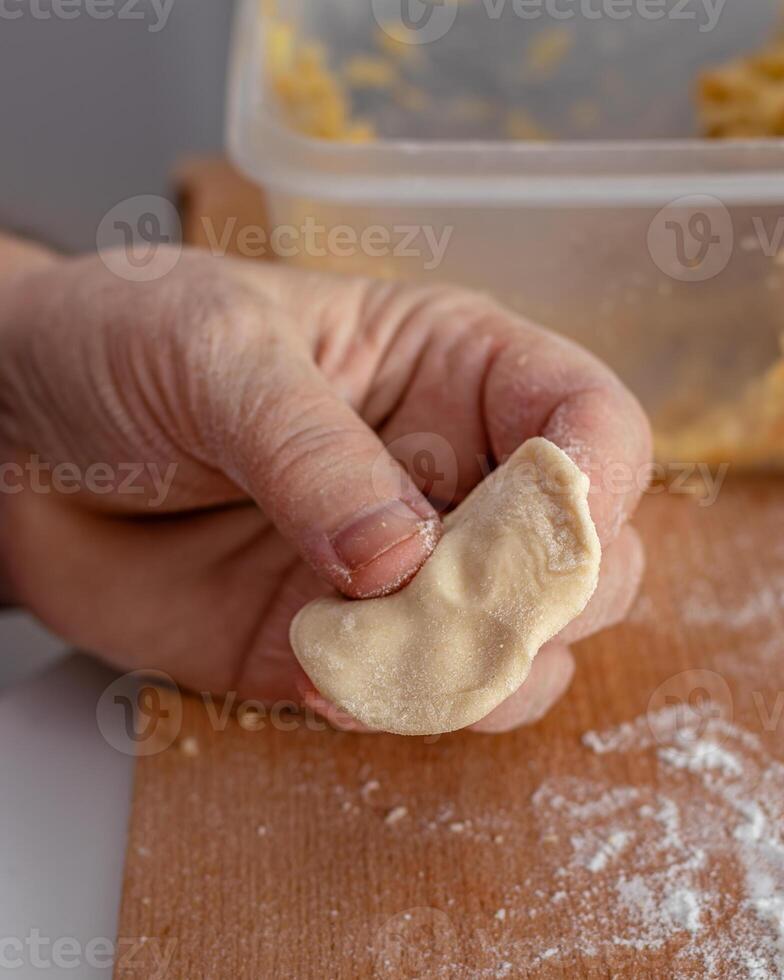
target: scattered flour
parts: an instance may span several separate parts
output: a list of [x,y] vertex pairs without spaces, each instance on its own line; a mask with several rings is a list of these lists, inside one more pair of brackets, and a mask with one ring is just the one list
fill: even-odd
[[[567,977],[676,977],[680,980],[782,980],[784,976],[784,768],[760,738],[733,722],[715,705],[701,703],[699,712],[677,704],[584,736],[585,752],[570,775],[540,780],[528,809],[494,798],[489,807],[458,791],[451,798],[439,793],[406,796],[390,771],[363,764],[349,782],[333,772],[328,790],[306,765],[291,790],[328,815],[338,841],[356,839],[362,820],[380,824],[389,842],[443,847],[478,860],[446,862],[441,881],[435,884],[422,866],[407,884],[412,906],[398,914],[399,881],[385,893],[385,876],[379,876],[379,912],[388,917],[366,940],[381,980],[413,975],[452,980],[497,980],[501,977],[552,980]],[[336,942],[365,943],[352,904],[335,893],[335,910],[324,909]],[[488,905],[460,898],[469,872],[487,885]],[[527,859],[506,865],[504,854],[520,847]],[[410,954],[420,972],[406,973],[398,968]],[[258,772],[257,756],[248,754],[249,774]],[[270,917],[268,929],[278,929],[281,920]],[[258,852],[275,855],[277,848],[258,847]],[[268,841],[276,838],[276,827],[270,822]],[[292,924],[289,939],[295,944],[299,935]]]
[[385,824],[390,825],[395,825],[407,817],[408,813],[407,807],[400,805],[391,809],[386,815],[384,819]]
[[378,780],[374,779],[369,779],[364,783],[360,789],[360,795],[364,803],[369,803],[371,798],[380,788],[380,784]]
[[558,887],[548,898],[551,905],[568,899],[570,914],[558,950],[539,953],[537,959],[602,957],[621,947],[641,952],[666,949],[680,977],[698,977],[702,980],[780,980],[784,975],[784,765],[770,756],[759,738],[716,713],[707,716],[675,705],[601,732],[588,732],[582,740],[595,754],[625,753],[633,770],[635,755],[654,754],[658,762],[658,775],[654,785],[614,786],[571,776],[546,781],[532,797],[547,838],[564,840],[553,875]]
[[622,852],[633,836],[632,834],[624,831],[618,831],[610,835],[605,844],[604,842],[586,864],[590,871],[597,872],[603,870],[612,859]]
[[714,769],[722,771],[727,775],[742,775],[742,763],[731,753],[725,750],[721,746],[708,742],[701,741],[685,749],[680,747],[671,746],[663,747],[659,750],[659,758],[675,768],[687,769],[692,772],[703,772]]
[[717,595],[715,590],[708,582],[698,582],[681,598],[681,614],[683,622],[696,626],[710,626],[717,625],[737,631],[741,631],[760,623],[769,623],[784,615],[784,576],[779,575],[768,580],[755,591],[729,603],[721,596]]

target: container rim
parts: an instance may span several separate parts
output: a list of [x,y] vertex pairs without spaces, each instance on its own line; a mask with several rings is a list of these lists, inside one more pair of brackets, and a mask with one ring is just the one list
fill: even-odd
[[716,146],[704,140],[644,141],[606,141],[523,144],[503,141],[419,143],[399,140],[382,140],[366,145],[322,141],[292,132],[275,119],[257,117],[253,135],[229,125],[228,146],[231,161],[252,180],[275,192],[327,201],[399,205],[420,203],[499,207],[517,203],[532,206],[666,205],[682,197],[709,196],[728,206],[784,202],[784,140],[728,141]]
[[284,124],[267,99],[260,83],[253,18],[258,7],[253,1],[239,4],[235,18],[227,84],[226,139],[230,160],[254,181],[277,193],[332,202],[383,205],[425,204],[496,207],[523,204],[527,206],[665,206],[682,197],[704,196],[728,206],[784,203],[784,139],[727,140],[717,141],[696,138],[668,140],[606,140],[542,142],[508,141],[420,141],[384,138],[363,144],[323,140],[300,134]]

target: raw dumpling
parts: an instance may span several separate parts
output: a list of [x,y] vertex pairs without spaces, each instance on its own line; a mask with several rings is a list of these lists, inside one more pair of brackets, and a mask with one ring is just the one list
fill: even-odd
[[444,521],[444,534],[428,561],[409,584],[392,596],[354,601],[339,597],[321,598],[306,605],[292,621],[290,638],[296,657],[321,694],[371,728],[407,735],[437,734],[458,729],[480,720],[524,683],[536,652],[584,609],[597,584],[601,551],[587,503],[589,481],[566,454],[544,438],[528,440],[466,498]]

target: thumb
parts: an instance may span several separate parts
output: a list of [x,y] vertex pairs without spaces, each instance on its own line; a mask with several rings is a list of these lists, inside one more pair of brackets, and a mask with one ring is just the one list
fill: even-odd
[[403,469],[387,452],[381,440],[339,396],[306,353],[284,344],[282,351],[276,342],[260,366],[257,357],[240,356],[232,371],[229,385],[222,371],[223,384],[211,392],[208,431],[221,434],[209,455],[256,501],[284,537],[288,539],[320,576],[350,597],[365,598],[393,592],[406,583],[429,557],[440,535],[440,517]]

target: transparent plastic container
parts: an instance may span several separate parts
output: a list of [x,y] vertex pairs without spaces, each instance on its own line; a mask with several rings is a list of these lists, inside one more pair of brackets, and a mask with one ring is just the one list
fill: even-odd
[[[393,59],[404,86],[371,86],[353,94],[357,116],[373,124],[379,137],[363,144],[314,139],[293,131],[282,114],[265,64],[267,23],[257,0],[240,0],[229,85],[228,142],[233,161],[265,189],[272,226],[352,229],[357,245],[315,249],[304,242],[287,250],[286,262],[344,272],[444,280],[491,292],[527,316],[578,340],[611,364],[639,396],[664,434],[737,397],[776,361],[784,326],[784,170],[784,140],[710,141],[696,138],[695,83],[701,71],[765,44],[777,30],[778,0],[727,0],[712,25],[710,3],[664,0],[669,15],[659,21],[643,16],[645,0],[628,4],[629,18],[610,17],[611,0],[595,1],[601,17],[587,18],[585,0],[572,19],[555,20],[549,3],[537,19],[524,19],[512,0],[444,0],[435,11],[455,18],[443,36],[396,49]],[[285,15],[300,38],[319,42],[336,77],[357,56],[376,58],[401,7],[399,0],[287,0]],[[521,113],[546,131],[540,139],[509,139],[509,121]],[[419,229],[415,240],[401,244],[402,228]],[[371,232],[387,230],[387,250]]]

